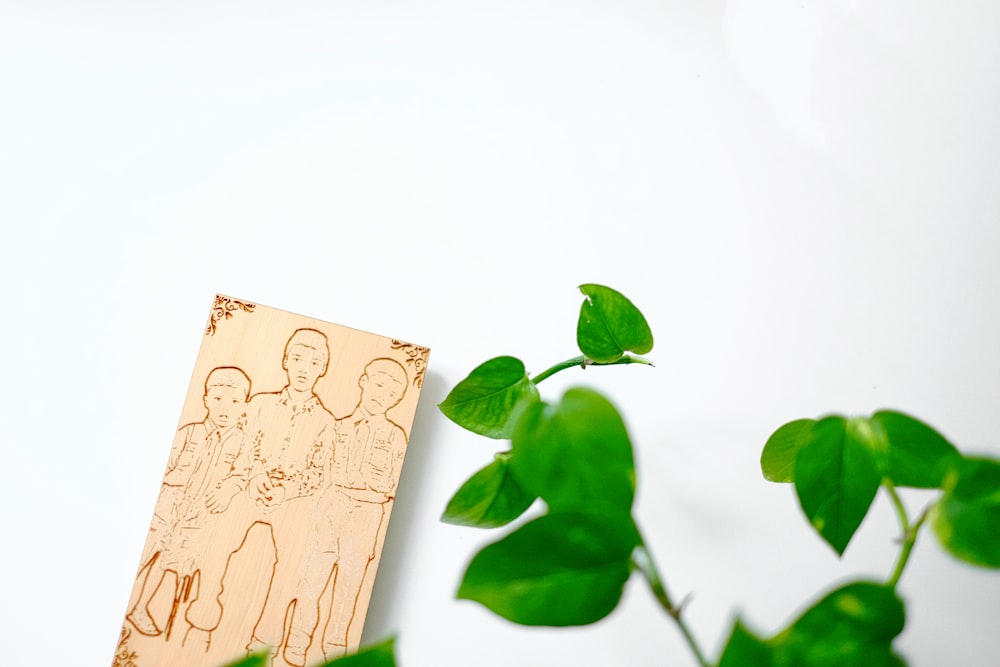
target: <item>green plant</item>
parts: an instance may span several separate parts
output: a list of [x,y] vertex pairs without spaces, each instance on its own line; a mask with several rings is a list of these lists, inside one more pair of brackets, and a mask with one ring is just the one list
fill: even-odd
[[[650,363],[640,356],[651,351],[654,337],[640,311],[623,295],[607,287],[585,284],[576,338],[582,355],[558,364],[532,378],[525,375],[523,363],[512,357],[499,357],[482,363],[454,388],[439,408],[459,426],[486,437],[510,440],[511,445],[461,487],[447,506],[442,520],[461,525],[492,528],[511,523],[541,499],[542,511],[472,557],[457,596],[475,601],[517,624],[560,626],[589,624],[603,618],[617,606],[625,583],[634,573],[641,576],[702,667],[778,666],[905,665],[891,644],[905,626],[905,609],[896,589],[921,529],[927,523],[945,549],[957,558],[983,567],[1000,568],[1000,461],[966,457],[929,425],[900,412],[880,410],[869,417],[828,416],[793,421],[778,428],[764,445],[760,463],[766,480],[793,484],[804,514],[818,534],[841,556],[881,488],[888,494],[899,517],[901,536],[897,560],[886,581],[854,581],[824,594],[784,630],[770,637],[759,637],[738,619],[717,662],[709,660],[685,621],[682,608],[673,601],[631,511],[636,484],[631,441],[618,412],[608,399],[590,388],[571,388],[554,402],[542,400],[537,386],[552,374],[577,366]],[[910,517],[897,490],[900,486],[940,490],[938,498],[915,519]]]
[[[892,643],[905,627],[905,607],[896,590],[920,531],[927,524],[949,554],[982,567],[1000,568],[1000,460],[964,456],[931,426],[900,412],[884,410],[867,417],[831,415],[789,422],[776,430],[762,447],[761,470],[768,481],[793,485],[803,513],[822,539],[841,556],[881,488],[887,493],[900,520],[899,554],[886,581],[853,581],[823,594],[783,631],[762,638],[738,618],[717,660],[710,660],[684,619],[683,608],[674,602],[631,510],[637,482],[631,440],[619,412],[609,399],[590,387],[570,388],[554,401],[544,400],[537,386],[556,373],[576,367],[651,364],[644,356],[653,349],[653,336],[643,315],[625,296],[605,286],[581,285],[584,297],[577,326],[579,354],[530,378],[519,358],[502,355],[482,363],[452,389],[439,408],[450,420],[474,433],[510,444],[459,488],[446,507],[442,520],[462,526],[495,529],[517,523],[500,539],[482,548],[468,563],[457,597],[478,602],[502,617],[524,625],[565,626],[595,623],[617,607],[627,580],[637,573],[678,629],[700,667],[764,667],[905,666]],[[394,664],[391,641],[336,661],[337,667],[386,667]],[[940,495],[915,519],[908,514],[897,488],[939,489]]]

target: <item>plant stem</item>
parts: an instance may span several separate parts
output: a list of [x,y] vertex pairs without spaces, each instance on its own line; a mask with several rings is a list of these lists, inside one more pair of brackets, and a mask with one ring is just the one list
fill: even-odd
[[618,359],[612,362],[596,362],[581,355],[556,364],[535,376],[532,380],[536,385],[554,374],[566,369],[574,367],[578,367],[585,368],[589,366],[598,366],[625,365],[635,363],[652,366],[652,362],[642,357],[630,355],[625,355]]
[[644,576],[651,588],[655,598],[667,613],[675,622],[697,661],[700,667],[710,667],[710,663],[706,659],[693,634],[682,617],[683,605],[679,606],[674,605],[668,593],[656,566],[645,544],[641,542],[634,550],[632,556],[632,561],[637,570]]
[[915,543],[917,535],[927,516],[926,511],[921,514],[917,521],[911,524],[905,507],[893,484],[888,480],[884,480],[883,483],[892,501],[900,522],[902,547],[893,572],[886,584],[890,587],[895,588],[899,581],[906,566]]

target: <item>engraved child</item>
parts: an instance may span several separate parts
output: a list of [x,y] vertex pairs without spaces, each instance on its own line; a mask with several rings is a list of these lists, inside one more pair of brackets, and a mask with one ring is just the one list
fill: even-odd
[[288,664],[302,666],[319,619],[319,600],[334,568],[332,611],[322,639],[322,651],[328,659],[346,652],[348,633],[367,568],[374,556],[387,504],[393,500],[407,441],[404,430],[384,414],[403,400],[407,384],[406,370],[396,360],[379,358],[368,363],[358,381],[361,392],[359,403],[351,415],[338,421],[336,442],[331,463],[332,476],[319,501],[310,546],[296,605],[292,616],[288,642],[283,655]]
[[208,413],[204,421],[183,426],[178,430],[156,507],[139,574],[145,574],[138,599],[125,618],[141,633],[148,636],[157,636],[163,631],[150,614],[148,605],[169,571],[175,578],[174,602],[164,626],[168,639],[180,602],[190,594],[195,573],[203,580],[206,570],[213,570],[213,553],[203,548],[206,538],[220,522],[214,517],[226,511],[235,496],[246,488],[253,461],[251,443],[244,430],[251,381],[240,368],[220,367],[211,371],[206,379],[203,402]]
[[327,337],[314,329],[297,329],[287,342],[282,364],[289,382],[280,392],[257,394],[251,398],[249,412],[255,432],[254,476],[250,484],[250,493],[262,510],[269,511],[276,509],[284,500],[311,495],[321,485],[322,473],[321,464],[334,423],[334,418],[314,392],[316,381],[326,373],[329,356]]

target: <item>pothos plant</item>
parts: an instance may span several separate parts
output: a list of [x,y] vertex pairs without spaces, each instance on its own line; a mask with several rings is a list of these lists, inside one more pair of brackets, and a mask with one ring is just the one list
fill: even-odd
[[[438,406],[446,417],[475,434],[507,443],[451,497],[442,517],[444,522],[477,528],[510,528],[500,539],[482,548],[470,561],[458,589],[458,598],[475,601],[511,622],[539,626],[575,626],[591,624],[610,614],[619,605],[626,582],[635,575],[645,582],[669,621],[676,625],[699,667],[901,667],[907,664],[892,645],[905,626],[905,604],[896,591],[921,529],[928,527],[948,553],[961,561],[988,568],[1000,568],[1000,460],[963,454],[932,427],[902,412],[883,410],[868,416],[828,415],[791,421],[777,428],[763,446],[760,465],[765,480],[792,485],[804,515],[816,532],[839,555],[843,554],[881,488],[888,494],[900,522],[899,553],[885,581],[855,580],[820,595],[785,630],[763,637],[738,617],[720,654],[714,661],[704,652],[672,597],[632,512],[637,481],[631,439],[619,411],[608,398],[590,387],[572,387],[554,400],[543,399],[538,385],[556,373],[578,367],[636,364],[652,365],[645,356],[653,349],[653,335],[643,315],[623,294],[604,286],[586,283],[576,330],[580,354],[529,377],[522,360],[509,356],[494,357],[472,370]],[[339,667],[391,667],[395,664],[392,639],[333,661]],[[939,490],[935,500],[914,518],[897,492],[902,487]],[[231,666],[265,665],[262,656],[252,656]]]

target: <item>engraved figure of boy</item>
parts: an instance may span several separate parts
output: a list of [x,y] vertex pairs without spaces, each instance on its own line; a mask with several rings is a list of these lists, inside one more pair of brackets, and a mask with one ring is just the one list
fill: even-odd
[[330,483],[320,498],[297,602],[292,617],[288,643],[283,654],[287,663],[301,667],[319,619],[319,600],[334,568],[332,610],[323,635],[322,650],[328,659],[346,652],[348,633],[368,565],[374,557],[386,507],[394,497],[407,440],[404,430],[386,417],[386,412],[400,403],[404,396],[407,384],[406,370],[396,360],[379,358],[368,363],[358,381],[361,392],[359,403],[351,415],[338,421],[336,442],[331,463]]
[[251,398],[248,412],[255,435],[254,473],[248,488],[251,497],[270,525],[276,556],[275,568],[261,615],[252,633],[248,650],[257,650],[264,646],[276,647],[281,646],[287,610],[294,600],[301,575],[301,560],[291,556],[302,553],[312,525],[313,495],[323,484],[325,462],[333,446],[335,419],[314,392],[315,384],[327,371],[329,351],[326,335],[314,329],[297,329],[286,343],[283,365],[289,383],[279,392],[258,394]]
[[180,603],[190,593],[195,573],[200,583],[225,568],[225,559],[205,547],[211,535],[226,520],[214,518],[227,510],[235,496],[245,489],[252,466],[252,444],[245,431],[247,402],[251,381],[241,369],[234,367],[217,367],[206,378],[203,402],[207,411],[204,421],[183,426],[178,430],[157,503],[140,570],[145,573],[138,599],[125,618],[141,633],[148,636],[157,636],[163,631],[150,614],[148,606],[168,572],[172,572],[175,578],[174,602],[164,626],[168,637]]

